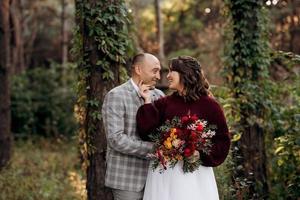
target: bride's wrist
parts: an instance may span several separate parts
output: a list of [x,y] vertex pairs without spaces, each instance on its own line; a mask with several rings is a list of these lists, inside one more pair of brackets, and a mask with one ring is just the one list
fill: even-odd
[[144,104],[148,104],[151,103],[151,99],[150,98],[146,98],[144,102]]

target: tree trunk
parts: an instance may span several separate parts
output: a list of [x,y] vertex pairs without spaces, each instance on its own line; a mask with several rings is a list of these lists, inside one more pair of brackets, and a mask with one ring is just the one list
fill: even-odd
[[[256,124],[249,127],[245,126],[242,137],[237,143],[236,147],[238,147],[239,151],[235,156],[240,156],[240,158],[236,164],[238,166],[242,166],[243,168],[237,171],[240,177],[244,177],[247,178],[246,183],[248,185],[247,190],[242,192],[242,193],[250,195],[246,198],[252,199],[258,199],[263,197],[261,196],[267,195],[268,188],[267,184],[266,167],[266,158],[264,136],[263,129],[258,125]],[[239,199],[245,198],[242,194]],[[241,187],[239,190],[243,190]]]
[[164,49],[164,44],[163,27],[163,19],[162,19],[160,3],[161,0],[155,0],[155,6],[156,20],[157,34],[157,38],[159,49],[159,56],[158,56],[162,64],[163,63],[164,63],[165,58]]
[[[62,11],[61,16],[61,42],[62,52],[61,57],[62,55],[62,62],[61,60],[62,66],[62,76],[65,77],[66,75],[67,70],[66,69],[67,66],[66,65],[68,61],[68,36],[67,29],[66,12],[66,8],[67,4],[66,0],[61,0]],[[65,78],[63,78],[63,87],[67,86],[66,85]]]
[[8,162],[11,156],[12,136],[10,130],[11,119],[10,108],[11,103],[10,102],[10,38],[9,21],[9,17],[10,7],[9,0],[1,0],[0,3],[0,169],[5,166]]
[[21,20],[21,1],[19,0],[11,0],[11,11],[10,13],[11,25],[11,73],[13,74],[22,72],[25,68],[24,55],[24,49],[22,33]]
[[[105,165],[106,143],[106,139],[103,126],[101,122],[92,118],[92,113],[99,112],[99,108],[91,106],[88,106],[87,108],[86,117],[85,130],[88,135],[91,147],[97,147],[94,149],[90,148],[88,156],[89,164],[87,170],[87,191],[89,200],[100,200],[98,199],[112,200],[113,198],[110,189],[105,187],[104,183],[105,177],[105,171],[106,167]],[[87,100],[99,100],[103,103],[104,95],[102,94],[106,94],[111,87],[107,85],[101,84],[102,77],[102,73],[94,69],[91,74],[91,75],[87,80],[87,85],[91,88],[87,94]],[[99,59],[99,55],[96,54],[96,52],[93,52],[94,55],[90,55],[91,62],[95,65],[97,60]],[[87,40],[85,46],[92,47],[94,44],[92,40]]]
[[[134,48],[135,47],[137,52],[144,52],[143,48],[141,47],[138,32],[137,33],[133,33],[131,36],[133,40],[134,44]],[[131,2],[132,12],[131,16],[139,16],[141,14],[140,11],[140,4],[139,6],[140,1],[133,1]],[[133,23],[136,28],[139,29],[140,25],[140,18],[138,17],[132,17]]]
[[292,0],[291,2],[292,12],[292,16],[290,30],[290,51],[294,52],[292,53],[300,54],[300,24],[299,20],[300,12],[300,2],[298,1]]

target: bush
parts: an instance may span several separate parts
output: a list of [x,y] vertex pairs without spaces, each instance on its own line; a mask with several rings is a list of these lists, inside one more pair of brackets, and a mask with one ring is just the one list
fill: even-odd
[[74,67],[70,64],[67,69],[66,76],[62,76],[62,66],[55,64],[51,64],[50,68],[38,68],[30,69],[23,73],[14,77],[12,83],[12,131],[18,136],[28,136],[28,134],[36,134],[46,136],[50,136],[69,135],[73,134],[76,128],[76,123],[73,114],[73,108],[76,98],[74,89],[75,79]]
[[269,146],[274,148],[268,150],[270,158],[269,163],[270,167],[269,170],[272,193],[270,195],[270,199],[297,199],[300,195],[300,156],[299,158],[300,147],[300,87],[299,89],[300,77],[298,76],[293,84],[282,82],[280,84],[281,88],[277,86],[276,90],[274,90],[275,97],[273,100],[274,104],[271,127],[273,131],[271,136],[269,138]]

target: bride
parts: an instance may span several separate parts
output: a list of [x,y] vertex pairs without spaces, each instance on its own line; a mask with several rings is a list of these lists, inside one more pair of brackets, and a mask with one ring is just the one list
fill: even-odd
[[194,58],[187,56],[180,56],[170,61],[169,72],[167,76],[169,83],[169,88],[175,90],[174,94],[162,98],[151,104],[151,87],[142,83],[138,84],[141,95],[144,99],[144,104],[139,109],[137,115],[137,124],[140,135],[143,140],[150,141],[149,136],[152,132],[167,120],[172,120],[175,116],[180,117],[188,114],[195,115],[200,118],[206,120],[209,124],[213,124],[217,127],[216,132],[212,139],[213,144],[210,154],[200,153],[201,165],[194,172],[184,173],[182,167],[182,162],[178,162],[174,168],[168,168],[161,173],[158,168],[154,170],[149,167],[143,200],[215,200],[219,199],[217,187],[212,167],[220,165],[225,159],[228,154],[230,145],[230,141],[228,129],[222,108],[220,106],[212,96],[209,90],[209,85],[205,77],[198,61]]

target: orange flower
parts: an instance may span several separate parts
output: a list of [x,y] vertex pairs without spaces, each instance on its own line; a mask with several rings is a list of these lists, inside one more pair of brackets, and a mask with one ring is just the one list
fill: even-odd
[[172,144],[170,136],[169,138],[166,138],[168,139],[164,141],[164,145],[167,149],[171,149],[172,148]]
[[178,154],[174,157],[178,160],[183,160],[183,156],[182,156],[179,154]]

